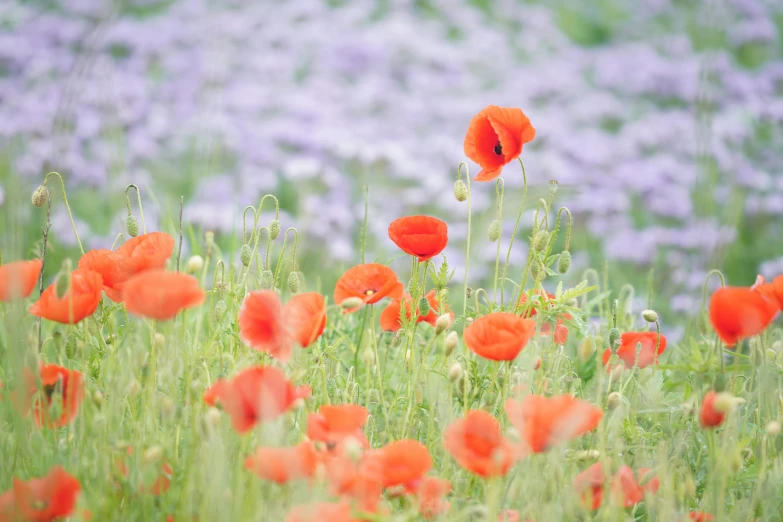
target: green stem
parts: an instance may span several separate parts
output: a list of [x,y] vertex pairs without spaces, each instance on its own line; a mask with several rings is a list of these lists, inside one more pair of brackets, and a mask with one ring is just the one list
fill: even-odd
[[137,194],[137,198],[140,216],[142,227],[142,233],[146,234],[145,218],[144,218],[142,202],[140,195],[139,187],[134,184],[130,184],[126,186],[125,193],[126,202],[129,216],[131,214],[131,210],[128,193],[131,188],[135,189]]
[[[525,202],[527,194],[527,182],[526,173],[523,161],[519,157],[518,159],[521,167],[523,178],[523,194],[520,203],[519,211],[515,223],[510,240],[501,280],[501,306],[504,302],[504,292],[507,273],[511,252],[518,228],[524,209]],[[524,289],[524,280],[519,290],[520,294]]]
[[63,198],[73,231],[75,236],[81,253],[84,254],[84,249],[80,240],[75,224],[69,203],[68,203],[66,191],[63,179],[59,173],[55,172],[50,172],[46,177],[43,183],[45,187],[51,176],[55,176],[59,180],[61,187]]
[[[501,225],[499,230],[502,236],[502,213],[505,185],[503,178],[498,178],[496,185],[496,191],[497,209],[496,218]],[[497,301],[497,289],[499,269],[500,253],[500,235],[495,242],[497,243],[496,250],[496,258],[493,281],[493,300]]]

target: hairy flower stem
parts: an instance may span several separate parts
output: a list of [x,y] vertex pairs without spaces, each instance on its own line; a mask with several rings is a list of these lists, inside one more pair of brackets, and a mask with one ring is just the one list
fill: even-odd
[[66,191],[63,179],[59,173],[55,172],[50,172],[46,177],[43,183],[43,186],[46,186],[48,181],[51,176],[55,176],[58,180],[60,184],[62,192],[64,202],[76,240],[80,250],[81,254],[84,254],[84,249],[80,240],[74,221],[69,203],[68,203]]
[[274,195],[268,194],[262,197],[258,207],[254,214],[253,229],[255,236],[253,239],[253,245],[251,251],[251,258],[247,266],[244,270],[240,270],[239,281],[240,286],[244,287],[247,281],[248,276],[254,260],[255,260],[257,253],[260,234],[257,232],[258,224],[263,207],[264,204],[267,198],[274,200],[275,210],[275,219],[279,219],[279,203],[277,199]]
[[[504,292],[506,279],[510,258],[511,252],[518,228],[525,206],[525,202],[527,194],[527,182],[526,173],[523,161],[519,157],[518,160],[521,167],[523,178],[523,194],[519,206],[519,210],[511,236],[501,279],[501,303],[505,303],[504,296]],[[524,290],[524,281],[519,289],[520,295]],[[527,274],[527,266],[526,268],[525,274]]]
[[[48,235],[51,225],[51,199],[48,188],[46,188],[47,194],[47,208],[46,221],[44,226],[42,229],[41,268],[39,276],[39,297],[41,296],[44,290],[44,272],[48,239]],[[42,333],[42,322],[40,316],[36,318],[38,337],[38,352],[41,353],[43,344]]]
[[471,194],[469,169],[467,163],[461,162],[458,167],[458,179],[461,179],[462,166],[464,166],[466,175],[467,187],[468,219],[468,226],[466,242],[465,273],[463,295],[463,318],[466,314],[467,310],[467,293],[469,277],[468,269],[469,269],[470,250],[471,230],[472,199]]
[[128,191],[132,188],[137,192],[137,198],[143,234],[146,234],[145,218],[144,218],[142,202],[140,195],[139,187],[134,184],[130,184],[126,186],[125,193],[126,207],[127,205],[128,215],[131,215],[131,209]]
[[368,214],[368,186],[364,184],[364,216],[361,235],[360,255],[361,263],[363,264],[365,263],[366,241],[367,236]]
[[[503,218],[502,213],[505,185],[503,178],[498,178],[496,185],[496,218],[499,223],[502,223]],[[498,237],[496,241],[496,256],[493,283],[493,301],[497,301],[497,290],[499,270],[500,250],[500,237]],[[500,304],[502,307],[502,299]],[[501,232],[502,230],[502,224],[501,226]]]

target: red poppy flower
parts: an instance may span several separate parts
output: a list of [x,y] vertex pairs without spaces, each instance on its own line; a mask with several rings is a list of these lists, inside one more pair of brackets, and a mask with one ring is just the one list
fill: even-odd
[[337,451],[326,456],[324,460],[326,476],[328,481],[330,494],[337,496],[343,496],[353,499],[361,510],[375,512],[378,508],[383,488],[380,481],[380,477],[368,474],[368,466],[363,465],[363,460],[357,460],[349,456],[338,447]]
[[39,300],[30,307],[29,312],[33,315],[64,324],[76,324],[94,313],[101,299],[102,281],[100,274],[89,270],[79,268],[72,272],[70,278],[70,288],[61,298],[56,295],[56,283],[49,286],[42,294]]
[[450,481],[434,477],[425,477],[421,482],[417,491],[417,502],[419,511],[425,519],[432,519],[447,512],[451,504],[443,498],[451,492],[452,486]]
[[205,295],[196,278],[190,275],[174,272],[166,272],[162,270],[148,270],[132,277],[124,285],[122,299],[128,311],[135,315],[162,321],[172,319],[182,310],[198,306],[204,302]]
[[432,460],[427,447],[417,441],[411,440],[401,440],[387,444],[383,448],[367,453],[362,461],[362,471],[366,476],[375,478],[385,487],[400,485],[404,486],[422,478],[432,468]]
[[322,335],[326,324],[326,309],[324,297],[320,293],[311,292],[294,295],[283,308],[283,314],[287,330],[291,338],[304,348],[308,347]]
[[[382,312],[380,318],[380,326],[385,331],[397,332],[402,328],[401,315],[402,307],[404,303],[408,320],[412,317],[411,307],[412,297],[405,292],[401,297],[393,300]],[[431,290],[426,296],[430,309],[426,315],[418,315],[416,322],[419,323],[425,322],[435,327],[438,317],[444,313],[448,312],[453,322],[454,314],[447,306],[442,307],[437,299],[437,291]]]
[[519,430],[524,442],[523,450],[538,453],[544,452],[559,443],[576,438],[596,428],[603,416],[602,409],[568,395],[549,397],[538,395],[528,395],[520,401],[509,399],[505,405],[506,412],[512,425]]
[[501,476],[507,474],[516,458],[516,454],[510,442],[502,436],[500,425],[493,416],[482,410],[472,410],[463,418],[450,425],[444,432],[444,446],[460,466],[471,472],[484,477]]
[[54,466],[45,477],[32,479],[26,482],[15,478],[11,489],[0,495],[0,521],[7,522],[25,521],[48,522],[65,518],[73,514],[81,487],[79,481],[59,466]]
[[306,441],[295,446],[279,448],[275,447],[259,447],[254,454],[245,460],[245,467],[261,478],[282,484],[297,479],[310,478],[314,475],[318,461],[318,456],[312,442]]
[[753,285],[752,289],[756,290],[771,301],[775,302],[778,308],[783,310],[783,275],[775,277],[771,283],[766,283],[765,279],[761,276],[758,276],[756,284]]
[[[173,476],[173,469],[167,461],[162,461],[160,468],[159,473],[149,476],[146,474],[143,475],[147,482],[141,485],[141,491],[155,496],[159,496],[166,492],[170,486],[171,477]],[[128,477],[129,473],[128,465],[126,464],[125,459],[121,458],[117,460],[117,468],[121,476]],[[126,449],[127,458],[132,458],[134,451],[133,446]]]
[[366,448],[370,446],[363,432],[363,427],[367,420],[369,413],[367,409],[362,406],[354,404],[343,404],[341,405],[322,405],[317,412],[309,415],[307,425],[307,436],[312,440],[324,442],[331,450],[348,437],[352,437]]
[[718,395],[715,391],[708,391],[704,397],[700,414],[700,423],[703,428],[714,428],[721,425],[725,419],[725,413],[715,409],[715,401]]
[[484,316],[480,317],[464,329],[463,335],[466,346],[476,354],[490,360],[499,361],[510,361],[515,359],[535,333],[535,320],[522,318],[510,312],[495,312]]
[[18,261],[0,265],[0,302],[7,302],[13,299],[28,297],[33,291],[38,281],[43,264],[41,260],[31,260],[29,261]]
[[688,514],[688,519],[694,522],[709,522],[715,520],[715,516],[705,512],[695,511]]
[[123,256],[115,252],[108,250],[93,250],[85,253],[79,261],[78,266],[80,268],[91,270],[98,273],[102,276],[103,284],[103,289],[109,299],[115,302],[122,302],[122,290],[124,285],[133,274],[133,271],[129,261]]
[[[355,297],[361,299],[364,304],[375,304],[385,297],[393,299],[401,297],[403,293],[403,285],[398,280],[394,271],[387,266],[375,263],[370,263],[356,266],[349,269],[338,279],[334,293],[334,300],[339,306],[346,298]],[[345,310],[345,313],[356,312],[360,307]]]
[[498,514],[498,522],[520,522],[520,515],[518,510],[507,509]]
[[716,291],[711,298],[709,308],[709,314],[712,325],[722,340],[729,346],[735,345],[740,339],[757,335],[763,331],[773,320],[779,309],[777,302],[767,298],[759,291],[744,287],[724,287]]
[[409,216],[396,219],[389,225],[388,232],[389,238],[404,252],[418,258],[420,262],[426,261],[439,254],[443,251],[448,242],[447,224],[439,219],[428,216]]
[[153,232],[135,237],[130,239],[118,248],[115,252],[124,258],[128,264],[131,274],[137,274],[143,271],[161,269],[165,268],[166,264],[173,252],[175,244],[174,238],[167,233],[159,232]]
[[[658,358],[665,350],[667,342],[665,335],[660,335],[660,344],[658,344],[658,336],[657,332],[626,332],[621,335],[621,344],[617,351],[618,358],[622,360],[627,368],[631,368],[635,365],[641,369],[655,363],[657,364]],[[611,349],[606,349],[602,357],[604,365],[608,365],[611,355]],[[637,360],[637,345],[641,345],[641,350],[638,354]]]
[[344,500],[337,503],[316,503],[293,507],[286,518],[286,522],[359,522],[359,519],[352,518],[352,509],[349,501]]
[[481,166],[482,170],[473,180],[480,181],[490,181],[499,176],[503,166],[514,160],[521,154],[524,144],[533,140],[536,133],[527,116],[519,108],[503,108],[490,105],[475,116],[470,123],[464,142],[464,151],[466,156]]
[[[639,481],[650,471],[645,468],[639,470],[638,477],[630,467],[623,465],[611,480],[611,497],[613,502],[620,506],[629,508],[643,501],[646,492],[654,494],[659,488],[660,483],[657,477],[650,479],[643,486]],[[574,482],[574,490],[581,495],[586,504],[593,510],[599,509],[603,502],[604,488],[608,480],[601,462],[595,464],[577,476]]]
[[281,371],[273,367],[255,366],[242,371],[231,380],[219,380],[204,394],[204,401],[211,406],[220,405],[232,419],[232,425],[238,433],[246,433],[257,423],[274,419],[291,409],[296,400],[310,396],[310,387],[296,387],[288,381]]
[[[65,426],[74,420],[78,412],[84,396],[84,383],[83,376],[80,372],[52,364],[40,366],[38,377],[26,370],[25,377],[29,398],[27,404],[31,408],[36,424],[40,427],[56,428]],[[53,408],[53,402],[58,403],[57,410],[58,416],[52,418]],[[40,390],[44,394],[42,398],[36,399]],[[40,388],[37,386],[40,381]],[[29,400],[33,400],[32,405]]]
[[[289,360],[293,350],[284,321],[284,309],[276,293],[271,290],[263,290],[249,293],[245,299],[239,314],[239,322],[240,334],[245,343],[257,350],[262,351],[284,362]],[[297,322],[297,315],[303,310],[298,305],[294,305],[294,309],[288,311],[293,314]],[[300,324],[305,325],[304,321]]]

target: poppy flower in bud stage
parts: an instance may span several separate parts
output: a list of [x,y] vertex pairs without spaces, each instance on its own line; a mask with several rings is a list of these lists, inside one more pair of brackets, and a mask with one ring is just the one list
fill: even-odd
[[174,238],[169,234],[162,232],[152,232],[135,237],[128,240],[114,252],[124,258],[131,276],[149,270],[163,269],[173,252],[175,244]]
[[718,411],[715,407],[715,402],[719,394],[714,391],[710,391],[705,394],[702,404],[702,407],[700,413],[700,423],[703,428],[714,428],[719,426],[725,421],[725,412]]
[[303,348],[307,348],[321,336],[325,328],[326,322],[326,307],[323,295],[313,292],[308,292],[294,295],[283,308],[283,316],[287,331],[290,337]]
[[64,324],[77,324],[94,313],[100,301],[103,286],[100,274],[90,270],[78,268],[71,273],[68,291],[61,297],[57,296],[57,282],[45,289],[40,298],[29,308],[29,312],[33,315]]
[[[569,332],[568,328],[564,322],[573,318],[570,314],[566,313],[557,317],[555,321],[553,341],[558,345],[562,345],[566,343],[568,338]],[[555,295],[546,292],[540,291],[535,292],[540,296],[539,299],[542,300],[546,308],[551,308],[551,301],[557,299]],[[539,313],[535,306],[530,306],[526,311],[522,313],[522,317],[529,318],[533,318]],[[541,325],[540,336],[549,336],[552,332],[551,324],[545,323]],[[519,300],[520,305],[527,303],[529,299],[527,293],[522,293]]]
[[[650,469],[642,468],[636,474],[630,467],[623,465],[610,481],[610,494],[611,502],[621,507],[630,508],[644,500],[645,493],[656,493],[661,483],[657,477],[650,478],[643,485],[639,482],[644,480]],[[605,490],[607,479],[602,463],[598,462],[579,474],[574,481],[574,490],[581,495],[584,503],[594,511],[600,508],[606,495]]]
[[310,397],[310,388],[306,386],[295,387],[279,369],[273,367],[255,366],[242,371],[230,380],[219,379],[204,395],[204,402],[211,406],[219,405],[231,418],[234,429],[241,434],[252,429],[256,423],[275,419],[292,408],[297,399]]
[[[384,265],[372,263],[355,266],[347,270],[337,281],[334,293],[334,301],[339,305],[346,299],[354,297],[359,299],[365,304],[375,304],[385,297],[396,299],[403,295],[403,286],[392,269]],[[344,310],[344,314],[357,311],[361,306]]]
[[411,484],[421,479],[432,468],[432,459],[426,446],[417,441],[411,440],[399,440],[388,444],[381,448],[367,453],[362,460],[361,471],[365,476],[370,477],[380,482],[383,487],[400,486],[412,487]]
[[[380,326],[385,331],[397,332],[402,328],[401,317],[402,306],[404,305],[408,319],[412,317],[411,307],[412,297],[405,292],[401,297],[393,300],[382,312],[380,318]],[[418,315],[416,323],[427,323],[434,327],[439,317],[445,313],[449,313],[453,322],[454,314],[447,306],[441,307],[437,297],[437,292],[433,289],[425,296],[429,304],[430,310],[426,315]]]
[[482,410],[472,410],[463,418],[450,425],[444,432],[444,446],[461,467],[473,473],[484,477],[503,476],[509,471],[517,456],[512,444],[502,435],[499,423],[493,416]]
[[[37,425],[41,427],[56,428],[65,426],[74,420],[77,415],[84,396],[84,381],[83,376],[79,371],[69,369],[53,364],[41,365],[37,377],[25,369],[25,379],[28,392],[28,398],[26,403],[31,410]],[[38,397],[39,392],[42,392],[42,397]]]
[[419,513],[426,519],[432,519],[447,512],[451,504],[443,498],[452,490],[452,485],[450,481],[434,477],[425,477],[420,483],[416,492],[416,500],[418,505]]
[[564,395],[549,397],[538,395],[528,395],[520,401],[513,399],[508,399],[505,405],[507,415],[512,425],[520,432],[522,440],[522,452],[540,453],[546,451],[557,444],[573,439],[595,429],[604,415],[601,409],[586,402],[569,395]]
[[41,260],[31,260],[29,261],[16,261],[0,265],[0,302],[6,302],[15,299],[28,297],[33,291],[38,281],[43,264]]
[[313,443],[308,440],[295,446],[289,447],[258,447],[254,454],[245,460],[245,467],[261,478],[282,484],[293,480],[310,478],[314,475],[319,459]]
[[420,262],[424,262],[441,253],[448,243],[448,237],[447,224],[439,219],[428,216],[409,216],[396,219],[389,225],[388,232],[389,238],[404,252],[418,258]]
[[470,123],[464,142],[464,151],[467,157],[483,168],[473,180],[478,181],[491,181],[499,176],[503,167],[521,154],[524,144],[534,140],[536,132],[527,116],[518,108],[506,108],[490,105],[477,114]]
[[714,329],[727,346],[734,346],[743,338],[755,336],[763,332],[772,321],[779,310],[778,301],[766,298],[763,292],[770,292],[746,287],[725,287],[715,291],[711,298],[709,308],[709,317]]
[[128,311],[135,315],[161,321],[173,319],[181,310],[198,306],[203,303],[206,294],[199,286],[198,280],[193,276],[182,273],[159,270],[148,270],[132,277],[123,286],[122,299]]
[[0,521],[7,522],[26,521],[49,522],[66,518],[73,514],[81,488],[79,481],[59,466],[54,466],[46,476],[25,481],[14,478],[12,488],[0,495]]
[[494,312],[478,318],[464,329],[463,338],[466,345],[471,351],[484,358],[495,361],[511,361],[515,359],[535,333],[535,320],[522,318],[510,312]]
[[288,522],[360,522],[360,520],[352,517],[352,508],[350,502],[345,500],[335,503],[323,502],[297,506],[292,508],[285,520]]
[[[641,369],[655,363],[657,364],[658,358],[665,350],[667,343],[666,337],[660,334],[660,343],[658,342],[658,332],[626,332],[622,334],[620,339],[621,343],[617,351],[618,358],[622,360],[627,368],[631,368],[635,365]],[[612,354],[610,349],[606,349],[603,354],[602,359],[604,365],[608,365]],[[641,351],[637,354],[637,345],[641,345]]]
[[363,429],[369,414],[368,410],[362,406],[354,404],[343,404],[341,405],[322,405],[316,413],[309,414],[307,424],[307,435],[311,440],[324,442],[329,450],[333,449],[347,438],[352,437],[365,448],[369,448],[369,442],[364,434]]
[[[156,496],[160,496],[168,490],[170,486],[171,478],[174,472],[170,464],[165,461],[161,462],[159,472],[148,476],[145,473],[143,478],[148,479],[145,483],[141,484],[141,492]],[[127,478],[129,474],[129,460],[133,457],[134,451],[134,447],[128,447],[126,451],[126,457],[118,459],[116,464],[118,471],[122,476]],[[159,466],[156,462],[153,466]]]

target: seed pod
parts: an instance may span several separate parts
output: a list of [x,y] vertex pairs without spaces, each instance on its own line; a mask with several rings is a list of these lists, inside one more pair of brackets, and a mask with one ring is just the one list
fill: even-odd
[[466,186],[464,182],[460,179],[455,182],[454,189],[454,195],[458,202],[463,202],[467,199],[468,195],[468,191]]
[[500,221],[496,219],[491,222],[488,229],[488,237],[491,242],[494,242],[498,240],[501,234],[501,226]]
[[136,237],[139,232],[139,228],[138,223],[136,219],[132,214],[128,214],[126,221],[126,230],[130,237]]
[[40,184],[32,194],[32,204],[36,207],[40,208],[48,202],[48,191],[45,186],[41,185]]
[[564,250],[560,255],[558,260],[557,269],[560,274],[565,274],[569,270],[571,263],[571,255],[568,250]]
[[248,244],[244,244],[240,250],[240,258],[242,265],[246,267],[249,266],[252,258],[252,252],[251,248]]
[[287,282],[289,290],[293,293],[298,293],[300,286],[300,282],[298,274],[293,271],[289,273]]
[[270,270],[263,270],[261,276],[261,280],[260,285],[262,289],[272,289],[275,285],[273,272]]
[[281,229],[279,220],[275,219],[270,222],[269,229],[269,234],[271,239],[274,240],[279,236],[280,232]]

